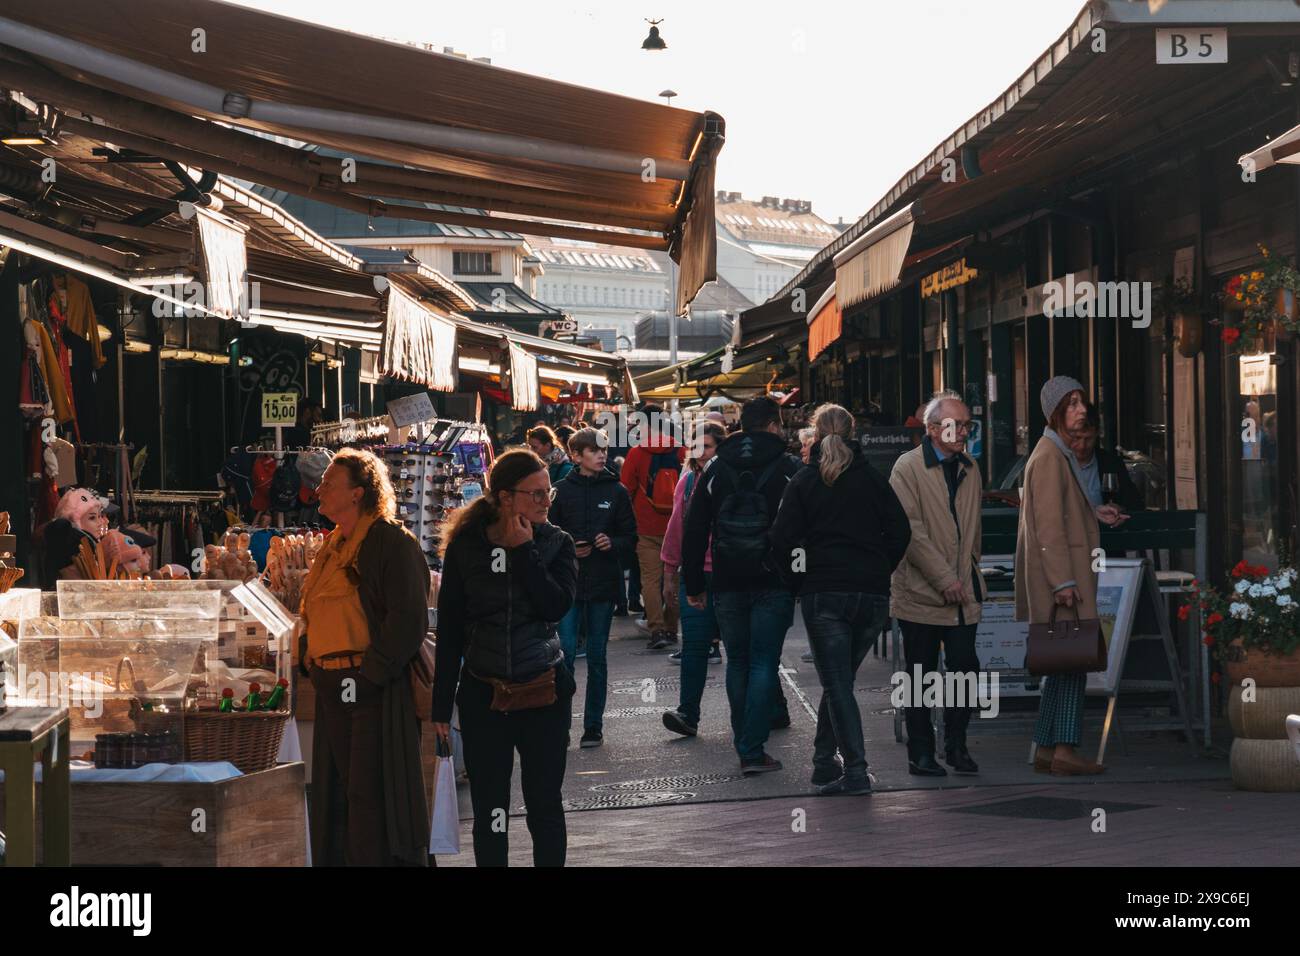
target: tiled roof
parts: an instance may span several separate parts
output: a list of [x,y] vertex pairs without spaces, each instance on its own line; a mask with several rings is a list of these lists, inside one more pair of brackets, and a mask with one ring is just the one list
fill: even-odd
[[785,201],[788,208],[781,208],[780,201],[764,203],[741,199],[730,201],[722,197],[738,195],[720,191],[715,208],[716,218],[720,226],[737,238],[746,242],[759,242],[820,248],[839,234],[837,230],[811,211],[806,205]]
[[546,265],[660,274],[664,271],[655,257],[642,250],[623,247],[582,242],[563,242],[540,237],[528,237],[529,243],[537,257]]

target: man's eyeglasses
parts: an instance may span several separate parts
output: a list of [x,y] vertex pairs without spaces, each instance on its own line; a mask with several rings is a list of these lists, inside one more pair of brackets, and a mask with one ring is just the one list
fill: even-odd
[[931,427],[936,427],[942,430],[952,429],[956,431],[969,433],[974,425],[973,420],[965,420],[961,421],[950,420],[929,423]]
[[530,496],[535,504],[540,505],[548,504],[554,501],[557,494],[557,490],[554,486],[547,490],[522,491],[518,489],[507,489],[511,494],[522,494]]

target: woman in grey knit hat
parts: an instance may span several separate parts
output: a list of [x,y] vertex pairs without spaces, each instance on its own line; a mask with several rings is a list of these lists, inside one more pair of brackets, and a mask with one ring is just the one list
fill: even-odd
[[[1044,385],[1040,396],[1047,427],[1026,464],[1022,491],[1015,568],[1016,620],[1047,623],[1055,606],[1074,609],[1080,619],[1097,618],[1097,574],[1093,569],[1093,557],[1100,546],[1100,522],[1114,527],[1128,518],[1116,505],[1094,506],[1086,494],[1075,457],[1068,445],[1069,434],[1084,425],[1088,408],[1082,384],[1068,376],[1056,376]],[[1086,672],[1051,675],[1043,679],[1038,720],[1035,729],[1035,771],[1062,775],[1098,774],[1105,768],[1076,754],[1081,738]]]

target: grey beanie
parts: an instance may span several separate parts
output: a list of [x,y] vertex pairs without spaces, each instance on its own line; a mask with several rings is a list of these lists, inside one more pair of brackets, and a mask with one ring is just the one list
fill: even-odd
[[1072,377],[1062,375],[1054,377],[1045,383],[1040,394],[1041,404],[1045,418],[1049,420],[1061,401],[1073,391],[1080,391],[1086,396],[1086,390],[1082,384]]

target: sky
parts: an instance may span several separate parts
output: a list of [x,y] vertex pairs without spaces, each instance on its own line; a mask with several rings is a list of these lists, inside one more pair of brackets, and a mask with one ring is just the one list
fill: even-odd
[[[591,2],[495,0],[479,3],[431,3],[412,0],[234,0],[245,6],[384,38],[446,46],[510,69],[649,100],[666,88],[677,92],[672,106],[720,113],[726,120],[727,139],[718,161],[717,187],[756,199],[766,195],[812,201],[814,212],[831,222],[854,222],[941,141],[996,98],[1063,34],[1084,7],[1084,0],[754,0],[610,0]],[[668,50],[656,54],[639,49],[649,30],[646,18],[657,19]]]

